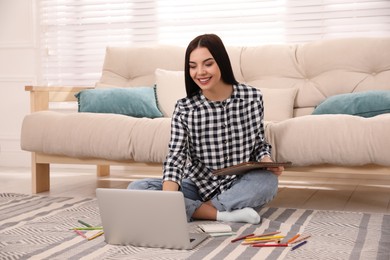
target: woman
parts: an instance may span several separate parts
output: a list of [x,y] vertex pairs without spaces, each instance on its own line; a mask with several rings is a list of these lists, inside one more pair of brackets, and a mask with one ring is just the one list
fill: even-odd
[[279,167],[251,171],[243,175],[217,176],[212,174],[213,170],[219,169],[249,161],[258,161],[271,162],[271,146],[264,140],[263,109],[262,95],[260,91],[247,85],[238,83],[234,77],[229,57],[222,41],[216,34],[205,34],[197,37],[191,41],[186,50],[185,59],[185,80],[187,96],[177,101],[171,123],[171,137],[168,154],[164,164],[163,179],[148,179],[136,181],[129,185],[128,189],[151,189],[171,191],[182,191],[185,198],[187,217],[189,221],[194,219],[243,222],[258,224],[261,220],[257,210],[273,199],[277,192],[278,184],[278,177],[285,168]]

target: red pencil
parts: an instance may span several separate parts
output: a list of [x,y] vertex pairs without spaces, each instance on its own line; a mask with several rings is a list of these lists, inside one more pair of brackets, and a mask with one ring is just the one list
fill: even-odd
[[255,241],[251,241],[240,243],[243,245],[250,245],[259,244],[263,244],[271,242],[275,243],[279,243],[279,240],[275,239],[271,239],[269,240]]
[[282,244],[283,243],[279,243],[277,244],[255,244],[251,246],[254,247],[289,247],[290,245],[286,243]]
[[232,243],[237,241],[242,240],[249,237],[254,236],[253,232],[252,234],[250,234],[240,237],[236,238],[230,241],[232,242]]

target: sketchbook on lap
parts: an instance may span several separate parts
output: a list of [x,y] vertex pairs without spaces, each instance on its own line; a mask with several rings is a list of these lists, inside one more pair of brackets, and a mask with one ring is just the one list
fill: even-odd
[[220,169],[213,171],[214,176],[215,175],[238,175],[247,173],[249,171],[256,169],[265,169],[269,167],[280,167],[278,166],[288,167],[292,165],[292,162],[245,162],[236,165],[225,168]]

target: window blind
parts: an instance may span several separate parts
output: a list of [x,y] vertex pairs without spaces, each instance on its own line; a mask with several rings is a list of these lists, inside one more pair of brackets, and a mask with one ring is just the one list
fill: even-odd
[[167,44],[185,46],[197,35],[205,33],[216,33],[221,37],[226,45],[254,45],[274,43],[302,43],[322,39],[359,36],[390,36],[390,1],[358,0],[194,0],[178,1],[174,0],[56,0],[38,0],[40,28],[40,38],[42,77],[41,83],[49,85],[92,85],[100,79],[106,46],[140,44]]

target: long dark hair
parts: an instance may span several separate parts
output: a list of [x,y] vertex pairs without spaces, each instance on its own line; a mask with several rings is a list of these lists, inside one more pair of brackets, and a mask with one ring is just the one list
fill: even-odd
[[221,74],[221,78],[225,83],[234,85],[238,83],[234,76],[233,71],[229,57],[225,47],[221,39],[217,35],[213,34],[206,34],[195,37],[189,44],[186,50],[185,57],[185,81],[187,97],[191,97],[199,92],[200,90],[199,86],[194,82],[190,75],[189,70],[189,63],[190,55],[194,49],[201,47],[207,48],[213,57],[219,67]]

